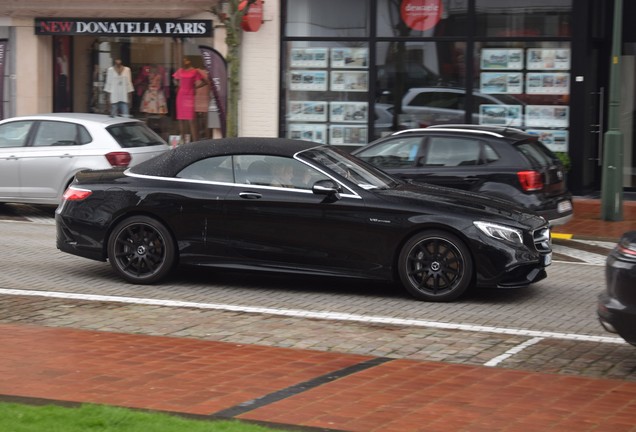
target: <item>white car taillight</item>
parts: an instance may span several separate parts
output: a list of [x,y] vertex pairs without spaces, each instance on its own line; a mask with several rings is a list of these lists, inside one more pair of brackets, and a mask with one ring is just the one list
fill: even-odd
[[130,163],[132,159],[131,155],[127,152],[112,152],[105,155],[106,158],[112,167],[127,167]]

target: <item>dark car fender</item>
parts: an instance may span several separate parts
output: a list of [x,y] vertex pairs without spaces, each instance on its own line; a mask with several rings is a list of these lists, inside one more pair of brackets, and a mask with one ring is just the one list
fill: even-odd
[[482,193],[486,195],[513,202],[528,209],[533,209],[542,205],[538,196],[531,194],[525,194],[513,186],[497,182],[483,182],[475,192]]
[[408,241],[414,236],[422,232],[432,230],[443,231],[451,234],[457,237],[464,242],[470,251],[473,262],[475,262],[474,250],[471,239],[464,234],[474,228],[471,224],[466,222],[465,218],[448,218],[448,216],[426,214],[428,215],[415,215],[408,218],[408,222],[413,224],[403,235],[395,251],[393,259],[393,265],[394,273],[397,273],[397,264],[401,250]]

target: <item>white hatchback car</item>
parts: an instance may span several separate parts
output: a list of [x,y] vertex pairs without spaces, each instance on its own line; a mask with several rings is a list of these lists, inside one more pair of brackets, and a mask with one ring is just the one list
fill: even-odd
[[96,114],[68,113],[53,113],[9,118],[0,122],[0,202],[58,205],[65,190],[79,171],[133,166],[171,149],[164,140],[139,120]]

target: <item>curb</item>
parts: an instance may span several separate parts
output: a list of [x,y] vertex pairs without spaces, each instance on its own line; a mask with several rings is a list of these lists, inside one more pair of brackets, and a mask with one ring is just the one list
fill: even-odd
[[555,233],[551,233],[551,238],[556,239],[562,239],[569,240],[573,238],[573,234]]

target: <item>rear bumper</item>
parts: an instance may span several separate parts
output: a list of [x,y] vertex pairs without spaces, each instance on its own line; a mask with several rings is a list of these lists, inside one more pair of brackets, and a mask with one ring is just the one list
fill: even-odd
[[[543,209],[535,210],[538,214],[548,220],[551,226],[563,225],[567,223],[572,220],[573,216],[573,207],[571,199],[562,199],[553,202],[549,209]],[[563,211],[559,211],[559,204],[569,202],[569,210]]]
[[573,213],[568,214],[568,215],[555,218],[551,218],[548,216],[544,216],[550,223],[551,226],[556,226],[563,225],[569,222],[573,219]]
[[89,238],[74,231],[66,222],[63,216],[56,212],[55,218],[56,220],[56,247],[63,252],[98,261],[106,261],[106,258],[102,243],[94,238]]

